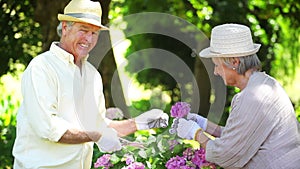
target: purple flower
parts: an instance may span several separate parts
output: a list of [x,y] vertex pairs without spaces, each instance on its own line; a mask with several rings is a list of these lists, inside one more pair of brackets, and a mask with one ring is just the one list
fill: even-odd
[[192,159],[191,158],[192,163],[200,167],[202,167],[203,164],[206,163],[205,156],[205,152],[203,148],[198,149],[200,150],[196,150],[194,155]]
[[206,162],[205,153],[205,149],[201,148],[197,150],[196,150],[192,159],[191,158],[192,163],[196,165],[201,168],[202,167],[209,167],[213,169],[216,168],[215,164],[211,163],[207,161]]
[[126,159],[126,164],[129,165],[135,161],[133,156],[129,154],[126,154],[124,155]]
[[145,169],[145,167],[143,163],[139,162],[134,162],[132,163],[126,167],[124,168],[127,169]]
[[184,157],[181,157],[177,155],[176,157],[172,157],[172,158],[168,160],[165,166],[167,169],[176,169],[180,168],[184,166],[186,166],[186,161]]
[[183,157],[188,160],[191,160],[193,158],[195,153],[194,152],[192,148],[188,148],[184,151],[183,152]]
[[179,102],[175,103],[171,108],[171,111],[170,112],[172,117],[175,117],[180,118],[184,117],[190,112],[191,108],[190,109],[190,104],[189,104],[185,102]]
[[104,167],[104,169],[108,169],[114,165],[110,162],[110,159],[111,155],[109,154],[104,154],[103,156],[99,157],[94,165],[95,168]]

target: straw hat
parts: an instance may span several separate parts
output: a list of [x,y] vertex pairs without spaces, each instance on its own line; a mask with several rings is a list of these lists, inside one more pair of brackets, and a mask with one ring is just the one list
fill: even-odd
[[204,49],[199,53],[200,57],[208,58],[217,57],[237,57],[246,56],[257,53],[261,45],[253,43],[252,37],[250,29],[246,26],[238,24],[224,24],[214,27],[212,30],[210,45],[211,46],[205,49]]
[[90,0],[71,0],[68,4],[64,9],[64,14],[58,14],[58,20],[61,21],[68,21],[79,22],[88,23],[93,25],[98,26],[105,29],[109,29],[108,28],[102,25],[101,22],[102,10],[101,6],[99,2],[94,2]]

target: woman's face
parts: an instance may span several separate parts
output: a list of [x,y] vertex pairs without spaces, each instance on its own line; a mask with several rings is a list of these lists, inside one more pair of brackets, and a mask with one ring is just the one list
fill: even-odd
[[84,23],[77,23],[75,22],[72,26],[68,26],[64,25],[63,28],[65,28],[62,36],[64,36],[64,42],[63,40],[64,49],[70,53],[73,54],[76,60],[80,60],[82,58],[87,56],[89,52],[93,49],[97,42],[100,28],[99,27]]
[[221,76],[225,84],[225,85],[230,86],[235,86],[236,82],[236,79],[237,73],[235,70],[234,71],[232,66],[231,68],[225,65],[223,61],[219,58],[212,58],[212,60],[215,66],[214,67],[214,74],[217,76]]

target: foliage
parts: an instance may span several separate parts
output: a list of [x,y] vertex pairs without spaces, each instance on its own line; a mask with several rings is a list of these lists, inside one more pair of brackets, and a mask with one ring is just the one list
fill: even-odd
[[[184,140],[177,137],[176,134],[170,134],[170,129],[171,123],[167,129],[160,129],[140,130],[129,136],[125,137],[129,142],[123,143],[122,150],[112,153],[101,153],[95,145],[94,150],[93,162],[95,163],[94,169],[99,167],[107,169],[109,168],[114,169],[124,168],[129,165],[127,160],[129,156],[133,158],[131,161],[142,163],[146,168],[166,168],[167,163],[171,166],[173,158],[179,158],[184,161],[184,164],[193,166],[196,165],[210,165],[203,157],[203,150],[198,151],[199,147],[199,143],[195,141],[191,140]],[[165,112],[172,112],[177,115],[183,113],[181,114],[185,114],[190,111],[189,104],[183,102],[178,102],[171,107],[171,105],[166,106],[169,108]],[[134,102],[131,109],[131,116],[136,116],[134,112],[142,112],[148,110],[149,104],[144,100],[138,102]],[[195,160],[199,163],[191,162],[192,156],[200,152],[198,159],[195,155]],[[190,156],[187,159],[187,151]],[[173,117],[170,121],[174,121]],[[212,163],[211,166],[215,166]]]
[[18,105],[19,104],[16,105],[11,102],[11,97],[13,96],[7,96],[6,98],[2,98],[0,107],[2,113],[0,115],[0,150],[1,154],[0,155],[0,159],[1,163],[0,164],[0,168],[9,168],[12,166],[13,162],[12,149],[15,137],[16,137],[16,122],[15,111]]
[[21,65],[17,65],[13,68],[18,71],[17,72],[16,74],[8,74],[0,78],[0,91],[2,94],[0,97],[0,153],[1,151],[0,158],[0,168],[11,168],[13,163],[12,149],[13,145],[16,135],[16,113],[18,108],[20,104],[20,98],[19,94],[14,88],[17,83],[18,85],[20,71],[22,71],[24,67],[20,66]]
[[[255,42],[262,43],[263,46],[260,51],[259,56],[263,62],[263,69],[280,80],[284,81],[284,86],[293,76],[295,64],[299,58],[299,45],[300,41],[299,36],[299,16],[300,2],[291,0],[273,0],[267,1],[255,0],[241,1],[229,0],[225,1],[203,0],[184,0],[180,1],[168,0],[163,1],[157,0],[148,1],[144,0],[133,0],[129,1],[121,0],[114,0],[111,5],[110,16],[112,19],[140,12],[161,12],[176,15],[190,22],[195,25],[209,37],[210,33],[212,27],[218,24],[230,22],[236,22],[243,23],[250,26],[254,33]],[[16,1],[0,0],[1,10],[1,21],[0,36],[1,40],[0,45],[1,58],[0,76],[16,69],[9,66],[13,63],[21,63],[25,65],[40,51],[43,44],[41,41],[40,25],[34,21],[33,16],[37,0],[20,0]],[[15,94],[9,93],[0,83],[0,91],[2,94],[0,98],[0,129],[1,133],[0,144],[0,168],[7,168],[11,167],[13,158],[11,154],[12,147],[15,136],[15,115],[19,102],[15,100]],[[179,56],[188,65],[191,70],[195,69],[194,65],[195,59],[190,56],[191,50],[183,44],[169,37],[161,35],[146,34],[144,35],[137,35],[130,38],[132,46],[127,50],[127,56],[142,49],[151,48],[158,48],[167,50],[172,52]],[[168,91],[173,103],[180,100],[178,86],[169,74],[153,69],[139,72],[136,76],[139,82],[143,84],[150,89],[158,85],[164,85],[163,89]],[[184,148],[185,144],[180,144],[173,151],[165,154],[158,154],[159,159],[151,158],[148,159],[153,166],[159,166],[173,155],[180,154]],[[143,100],[143,102],[137,102],[130,108],[133,113],[132,116],[137,115],[138,110],[147,110],[152,106],[148,100]],[[152,64],[147,60],[136,60],[131,58],[128,70],[134,72],[138,66],[146,66]],[[225,108],[226,113],[230,110],[229,105],[232,97],[236,92],[234,88],[228,88],[228,102]],[[140,133],[131,136],[133,140],[140,135],[144,137],[157,136],[162,131],[156,131],[155,134]],[[299,122],[300,122],[300,101],[294,101]],[[94,158],[100,156],[99,151],[95,151]],[[166,109],[170,109],[170,105],[167,105]],[[135,26],[135,22],[129,25]]]
[[[162,1],[152,1],[136,0],[132,1],[116,0],[112,2],[112,9],[110,15],[114,18],[140,12],[162,12],[178,16],[197,26],[201,30],[209,37],[213,26],[224,23],[241,23],[247,25],[252,29],[254,42],[263,44],[258,54],[263,66],[263,70],[282,81],[284,86],[294,78],[296,68],[300,55],[300,41],[299,34],[300,30],[298,12],[299,14],[300,3],[291,0],[267,1],[255,0],[245,1],[227,0],[222,2],[211,0],[192,0],[174,1],[170,0]],[[128,60],[127,71],[131,73],[139,82],[149,89],[153,88],[159,85],[170,94],[172,104],[173,103],[180,100],[180,95],[178,83],[174,80],[174,76],[170,76],[168,73],[155,69],[146,69],[136,72],[142,68],[149,68],[154,62],[150,59],[145,59],[140,53],[134,57],[132,53],[149,48],[159,48],[173,53],[181,59],[195,72],[195,58],[189,56],[192,54],[190,49],[174,39],[162,35],[152,34],[142,34],[127,38],[132,42],[128,49],[126,56]],[[227,100],[225,110],[230,106],[232,96],[237,92],[232,88],[227,88]],[[127,23],[127,29],[138,29],[134,22]],[[164,27],[170,31],[174,31],[173,27]],[[226,119],[225,117],[220,123],[224,124]],[[142,30],[144,25],[138,25]],[[187,83],[190,79],[183,81]],[[183,33],[179,31],[176,33]]]
[[16,1],[4,0],[0,0],[1,9],[0,12],[0,24],[2,25],[0,28],[0,40],[1,38],[0,47],[1,58],[0,76],[7,73],[9,71],[15,71],[10,69],[10,65],[14,63],[21,63],[27,65],[30,60],[41,50],[42,42],[41,43],[40,25],[33,20],[33,16],[35,4],[35,0],[20,0]]
[[153,130],[152,133],[146,131],[142,131],[136,132],[133,138],[134,142],[142,143],[145,146],[142,148],[129,145],[127,146],[123,146],[123,149],[117,152],[111,153],[103,153],[97,152],[94,161],[95,163],[97,158],[100,158],[108,154],[112,155],[110,159],[112,165],[108,168],[114,169],[118,169],[127,166],[126,162],[127,156],[132,156],[136,162],[144,163],[145,168],[149,169],[154,168],[166,168],[167,163],[174,158],[181,156],[180,158],[187,161],[187,166],[189,162],[191,166],[195,165],[189,159],[184,159],[187,151],[193,154],[198,151],[199,147],[198,143],[194,141],[183,140],[178,138],[173,135],[168,134],[164,133],[158,133]]

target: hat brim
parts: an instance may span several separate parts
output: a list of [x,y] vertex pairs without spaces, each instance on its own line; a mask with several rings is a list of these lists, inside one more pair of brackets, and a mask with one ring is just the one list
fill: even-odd
[[103,30],[108,30],[109,28],[103,25],[99,22],[93,19],[87,18],[78,18],[71,16],[62,14],[58,14],[58,20],[61,21],[66,21],[77,22],[86,23],[100,27]]
[[199,54],[200,57],[205,58],[222,57],[239,57],[251,55],[257,53],[260,48],[261,44],[253,44],[254,46],[253,50],[240,52],[241,53],[219,53],[211,52],[210,47],[203,49]]

